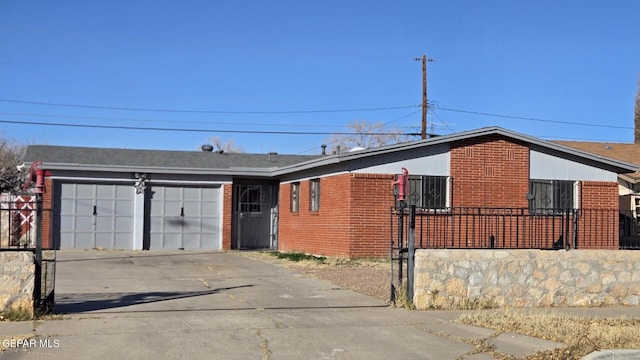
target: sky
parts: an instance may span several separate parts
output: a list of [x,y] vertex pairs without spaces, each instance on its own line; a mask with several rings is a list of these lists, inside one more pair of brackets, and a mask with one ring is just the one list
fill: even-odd
[[348,124],[364,120],[408,133],[421,132],[422,64],[416,58],[428,56],[428,133],[444,135],[493,125],[545,139],[611,142],[633,142],[634,101],[640,73],[640,2],[635,0],[599,1],[568,0],[504,1],[449,0],[433,1],[330,0],[318,1],[275,0],[101,1],[0,1],[0,135],[21,144],[32,144],[197,151],[214,136],[252,153],[318,154],[322,143],[330,145],[330,133],[349,132]]

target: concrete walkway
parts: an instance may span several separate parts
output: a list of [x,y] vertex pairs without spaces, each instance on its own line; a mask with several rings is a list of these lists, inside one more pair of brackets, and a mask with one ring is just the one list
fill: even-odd
[[56,281],[56,312],[62,314],[62,319],[31,322],[0,323],[0,342],[8,349],[0,353],[0,359],[131,359],[457,359],[492,359],[487,353],[479,353],[465,339],[489,338],[501,353],[520,356],[563,345],[539,339],[512,334],[495,335],[492,330],[453,323],[459,315],[459,311],[413,311],[391,308],[383,302],[333,285],[317,279],[306,278],[282,268],[233,253],[206,252],[59,251]]

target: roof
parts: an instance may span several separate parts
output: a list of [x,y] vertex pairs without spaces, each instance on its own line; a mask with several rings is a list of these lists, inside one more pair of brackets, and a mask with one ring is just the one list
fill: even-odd
[[144,171],[152,171],[170,173],[217,173],[234,174],[269,175],[270,171],[276,168],[306,161],[321,156],[296,155],[233,153],[226,153],[195,151],[178,151],[76,147],[40,145],[31,145],[27,147],[25,162],[43,161],[43,167],[48,169],[77,170]]
[[512,131],[499,127],[488,127],[478,129],[411,142],[397,144],[364,150],[351,152],[333,156],[319,157],[302,163],[294,164],[275,170],[276,175],[298,172],[318,167],[337,164],[361,158],[436,145],[486,136],[497,135],[513,139],[553,152],[562,154],[567,157],[575,158],[594,163],[601,167],[617,173],[632,173],[637,171],[640,167],[634,163],[595,154],[571,147]]
[[572,159],[590,163],[618,174],[635,173],[640,167],[633,163],[564,145],[558,142],[552,142],[497,127],[489,127],[415,141],[327,156],[230,153],[221,154],[213,152],[118,149],[33,145],[27,147],[26,163],[40,160],[47,169],[110,171],[138,171],[192,174],[248,175],[270,177],[294,173],[381,155],[487,136],[496,135],[505,137],[532,145],[539,150],[545,150]]
[[[640,164],[640,144],[632,143],[620,143],[598,142],[563,141],[554,141],[552,142],[601,156],[632,163]],[[635,172],[626,175],[636,180],[640,180],[640,173]]]

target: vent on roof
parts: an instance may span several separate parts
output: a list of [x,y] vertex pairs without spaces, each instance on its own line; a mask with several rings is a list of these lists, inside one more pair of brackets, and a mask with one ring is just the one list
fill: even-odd
[[268,155],[268,159],[269,161],[273,161],[275,160],[275,156],[279,154],[276,152],[269,152]]
[[201,150],[204,152],[212,152],[213,150],[213,146],[208,144],[205,144],[201,146]]

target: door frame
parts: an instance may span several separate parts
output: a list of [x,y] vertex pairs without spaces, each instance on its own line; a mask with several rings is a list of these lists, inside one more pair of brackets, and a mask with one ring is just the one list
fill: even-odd
[[[271,180],[247,178],[237,178],[233,179],[232,194],[232,236],[231,249],[270,249],[275,250],[278,246],[278,202],[279,182]],[[259,232],[261,237],[257,244],[253,243],[247,246],[243,241],[243,230],[246,231],[242,223],[252,217],[252,213],[254,219],[259,216],[265,221],[260,225],[261,229],[253,229]],[[253,211],[258,204],[253,205],[247,201],[246,195],[246,191],[255,186],[261,186],[260,195],[266,197],[259,202],[259,211]],[[240,194],[241,188],[245,194]]]

